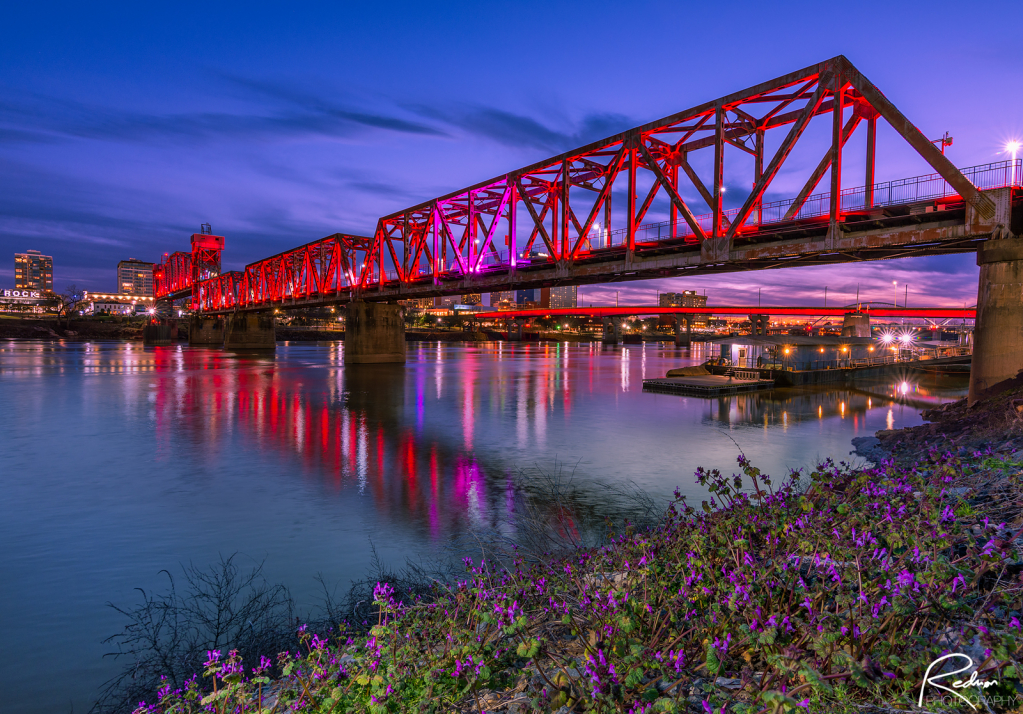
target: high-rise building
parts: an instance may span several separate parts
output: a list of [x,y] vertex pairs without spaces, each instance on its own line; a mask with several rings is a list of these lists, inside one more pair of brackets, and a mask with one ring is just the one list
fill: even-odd
[[516,291],[503,291],[501,292],[494,292],[490,293],[490,304],[492,307],[496,307],[503,303],[507,305],[515,303]]
[[550,308],[573,308],[577,307],[577,286],[561,286],[550,289]]
[[551,308],[551,288],[544,287],[525,290],[519,290],[515,291],[515,302],[520,307],[530,307]]
[[519,290],[515,291],[515,303],[519,306],[524,306],[530,303],[539,303],[539,295],[538,297],[539,290],[534,289],[524,290]]
[[[695,290],[688,290],[680,293],[663,293],[659,295],[658,301],[658,305],[662,307],[705,307],[707,303],[707,296],[698,294]],[[710,319],[710,315],[706,314],[694,314],[692,320],[694,325],[703,326],[707,325]],[[662,321],[670,319],[665,315],[661,315]]]
[[22,290],[26,289],[47,292],[53,292],[53,260],[51,256],[45,256],[35,250],[29,250],[25,253],[15,253],[15,288]]
[[695,290],[690,290],[679,293],[660,293],[659,298],[658,305],[662,307],[704,307],[707,303],[707,296],[698,294]]
[[154,263],[144,262],[132,258],[125,261],[120,261],[117,266],[117,289],[119,293],[145,296],[154,296],[153,271]]
[[461,304],[466,305],[480,305],[482,302],[482,293],[473,293],[471,294],[465,294],[461,296]]

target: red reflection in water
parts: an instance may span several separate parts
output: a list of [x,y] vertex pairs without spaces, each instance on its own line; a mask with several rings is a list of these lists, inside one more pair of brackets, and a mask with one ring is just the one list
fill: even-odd
[[[150,354],[156,375],[151,406],[159,444],[165,444],[167,453],[183,434],[190,442],[205,445],[210,454],[223,449],[222,439],[241,439],[243,447],[284,459],[283,475],[290,475],[297,464],[302,475],[318,477],[332,494],[356,490],[372,500],[378,513],[398,518],[421,519],[432,537],[440,540],[461,523],[488,521],[498,509],[510,513],[513,489],[505,484],[492,495],[503,500],[491,505],[484,469],[472,453],[479,391],[471,378],[451,386],[462,389],[460,411],[462,438],[453,442],[446,433],[423,435],[425,384],[411,384],[415,401],[410,406],[416,427],[403,425],[403,377],[387,379],[369,389],[344,388],[334,372],[324,384],[309,385],[309,373],[277,363],[230,361],[202,351],[168,352]],[[535,374],[536,412],[544,412],[554,365]],[[430,480],[426,489],[419,479],[425,472]],[[473,370],[474,355],[467,368]]]

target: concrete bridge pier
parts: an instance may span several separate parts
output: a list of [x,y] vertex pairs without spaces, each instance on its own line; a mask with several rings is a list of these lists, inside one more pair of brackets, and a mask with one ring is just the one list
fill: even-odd
[[345,364],[406,363],[406,349],[403,308],[399,304],[379,303],[370,303],[358,301],[349,304],[346,308],[344,360]]
[[976,319],[968,401],[971,405],[979,399],[982,392],[1004,381],[1015,377],[1023,368],[1023,239],[1012,237],[985,241],[978,249],[977,260],[980,269]]
[[750,314],[749,318],[751,325],[751,334],[754,336],[766,336],[768,331],[769,321],[769,315],[763,314]]
[[[689,315],[675,315],[674,322],[674,343],[676,347],[687,346],[691,346],[692,342],[692,324],[693,318]],[[685,325],[684,335],[682,328],[683,322]]]
[[602,317],[603,330],[601,342],[605,344],[618,344],[621,340],[621,326],[622,318],[614,317]]
[[275,319],[271,313],[261,313],[248,312],[231,314],[227,317],[223,345],[225,349],[267,349],[272,350],[276,348]]
[[177,324],[175,320],[161,319],[151,321],[143,326],[143,342],[144,346],[165,346],[172,345],[177,339],[178,335]]
[[526,320],[521,318],[515,318],[508,323],[508,341],[522,341]]
[[188,337],[188,345],[205,346],[223,346],[225,341],[225,321],[223,317],[206,317],[194,314],[190,319]]

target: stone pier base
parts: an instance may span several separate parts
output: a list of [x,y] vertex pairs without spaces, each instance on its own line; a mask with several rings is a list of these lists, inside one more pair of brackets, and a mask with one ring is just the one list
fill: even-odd
[[406,349],[403,308],[399,305],[383,303],[369,303],[360,301],[351,303],[346,307],[344,361],[347,364],[393,363],[406,363]]
[[226,330],[223,342],[224,349],[276,349],[275,321],[273,315],[268,313],[236,313],[226,317]]
[[985,241],[979,248],[977,258],[980,269],[976,321],[968,400],[971,405],[981,397],[982,392],[995,386],[1000,382],[1016,377],[1023,368],[1023,239],[1009,238]]
[[225,320],[222,316],[212,317],[192,316],[189,325],[189,345],[200,346],[223,346],[225,338]]

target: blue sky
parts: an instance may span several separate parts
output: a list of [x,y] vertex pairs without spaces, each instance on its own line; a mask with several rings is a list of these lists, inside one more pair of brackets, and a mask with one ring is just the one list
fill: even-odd
[[[968,13],[955,3],[806,3],[530,2],[513,3],[10,3],[0,30],[0,286],[13,286],[13,252],[33,248],[54,255],[56,288],[72,282],[95,291],[113,289],[115,263],[127,257],[155,260],[164,252],[187,248],[188,236],[205,220],[227,238],[223,267],[229,269],[338,231],[370,234],[379,216],[839,54],[844,54],[930,137],[950,131],[956,140],[948,156],[961,167],[999,160],[1006,139],[1023,135],[1018,3],[987,2]],[[974,303],[976,294],[974,258],[968,255],[583,288],[582,302],[637,302],[649,302],[658,290],[706,289],[713,302],[750,302],[762,287],[764,303],[821,302],[827,285],[830,303],[860,291],[865,298],[890,299],[892,279],[910,285],[910,305]],[[930,172],[923,162],[890,140],[879,152],[878,181]]]

